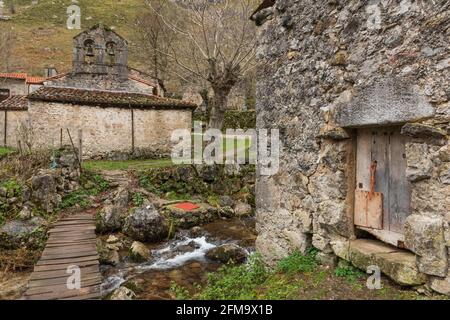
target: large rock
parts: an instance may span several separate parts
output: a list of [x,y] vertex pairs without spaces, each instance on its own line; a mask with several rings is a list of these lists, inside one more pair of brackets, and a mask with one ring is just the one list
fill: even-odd
[[444,294],[450,296],[450,276],[449,274],[446,278],[432,277],[430,281],[430,287],[435,291],[439,293]]
[[114,197],[113,202],[117,207],[122,208],[124,209],[128,207],[128,204],[131,199],[131,196],[129,190],[125,188],[119,188],[116,193]]
[[132,238],[138,241],[147,242],[157,242],[167,237],[169,229],[167,221],[156,209],[152,204],[135,209],[126,219],[123,228],[124,233],[125,233]]
[[253,210],[251,206],[251,205],[248,204],[243,202],[238,201],[240,202],[237,202],[234,208],[235,215],[240,217],[243,216],[247,216],[252,214]]
[[366,271],[369,266],[378,266],[383,273],[399,284],[404,285],[420,285],[426,283],[426,276],[420,272],[416,266],[416,258],[413,254],[385,244],[378,241],[361,239],[350,242],[349,259],[353,265],[365,271]]
[[245,261],[246,257],[246,252],[240,247],[234,244],[227,244],[211,249],[206,253],[206,257],[212,260],[217,261],[224,263],[234,262],[239,263]]
[[188,229],[197,226],[210,222],[217,218],[219,215],[224,216],[230,216],[230,212],[225,209],[229,207],[221,208],[216,208],[211,206],[207,204],[198,204],[199,208],[193,210],[187,211],[177,208],[177,204],[172,204],[174,205],[169,205],[164,208],[164,214],[172,219],[176,221],[177,226],[184,229]]
[[113,232],[121,229],[123,225],[123,222],[126,211],[122,208],[114,205],[107,205],[97,214],[96,219],[96,228],[98,232],[102,233],[109,232]]
[[45,236],[44,232],[39,232],[41,227],[45,226],[45,221],[40,218],[36,217],[32,219],[27,221],[14,220],[6,223],[0,228],[0,247],[7,249],[16,249],[24,246],[28,246],[39,245],[41,240],[43,236]]
[[120,287],[113,292],[110,297],[110,300],[132,300],[136,298],[136,294],[131,290],[125,287]]
[[447,273],[448,264],[444,233],[444,222],[442,217],[438,216],[431,216],[411,215],[406,219],[405,226],[405,244],[409,249],[418,255],[418,266],[420,271],[424,273],[441,277],[445,277]]
[[137,241],[134,241],[131,246],[130,251],[130,258],[135,262],[139,262],[137,263],[148,261],[150,257],[150,252],[148,248],[142,243]]
[[31,178],[31,186],[33,191],[32,196],[33,202],[47,212],[52,212],[58,207],[62,200],[61,196],[57,192],[58,183],[56,171],[52,170],[41,170],[39,173]]

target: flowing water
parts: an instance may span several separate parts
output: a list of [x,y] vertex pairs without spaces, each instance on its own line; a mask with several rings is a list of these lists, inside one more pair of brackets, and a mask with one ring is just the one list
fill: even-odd
[[205,257],[207,251],[222,244],[233,243],[238,245],[250,253],[254,248],[254,243],[256,236],[253,217],[242,220],[236,219],[218,220],[202,227],[201,232],[193,235],[186,231],[182,231],[173,239],[157,245],[148,245],[151,252],[151,260],[138,264],[126,261],[114,267],[102,266],[102,271],[104,278],[102,288],[105,295],[111,292],[130,279],[140,289],[136,292],[139,299],[169,299],[173,298],[170,291],[171,284],[175,283],[188,289],[192,290],[196,284],[201,284],[206,281],[208,272],[216,271],[222,264],[210,260]]

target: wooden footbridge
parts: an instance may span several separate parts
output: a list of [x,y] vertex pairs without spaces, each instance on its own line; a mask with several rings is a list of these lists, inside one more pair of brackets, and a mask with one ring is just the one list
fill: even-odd
[[97,299],[101,298],[100,286],[101,284],[101,275],[99,271],[99,258],[96,246],[95,223],[93,216],[88,214],[80,214],[66,217],[55,223],[49,231],[49,237],[45,248],[39,261],[36,265],[30,279],[27,290],[23,298],[27,300],[78,300]]

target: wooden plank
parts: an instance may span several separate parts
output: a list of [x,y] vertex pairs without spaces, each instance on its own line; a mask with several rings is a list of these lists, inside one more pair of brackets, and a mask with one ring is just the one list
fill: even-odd
[[409,215],[411,211],[410,205],[411,201],[411,185],[406,176],[406,171],[407,163],[405,153],[405,149],[406,137],[400,134],[400,128],[391,130],[390,143],[390,150],[389,154],[391,171],[390,169],[389,194],[389,230],[398,233],[403,233],[404,225],[406,219]]
[[48,265],[57,264],[72,263],[72,262],[76,264],[78,262],[82,262],[94,260],[98,260],[100,256],[96,255],[92,255],[92,256],[81,257],[77,258],[67,258],[55,259],[41,260],[36,264],[39,265]]
[[[30,278],[32,280],[38,280],[55,278],[67,276],[65,277],[68,277],[72,275],[66,271],[68,270],[55,270],[53,271],[43,271],[33,272]],[[81,275],[82,274],[92,274],[99,273],[99,269],[98,266],[90,266],[88,267],[84,267],[80,268]]]
[[69,251],[68,253],[48,254],[43,255],[42,260],[51,260],[59,258],[77,258],[91,256],[96,254],[98,252],[95,250],[89,250],[89,251],[70,253]]
[[387,243],[395,246],[399,246],[399,244],[404,243],[404,235],[399,233],[394,232],[387,230],[377,230],[369,228],[359,227],[357,228],[365,231],[373,235],[380,240]]
[[66,227],[55,227],[49,230],[49,234],[57,233],[72,232],[79,232],[86,231],[95,230],[95,226],[90,225],[86,224],[87,225],[77,225]]
[[383,205],[383,228],[389,230],[389,161],[389,134],[388,128],[381,128],[379,129],[373,129],[372,132],[372,162],[375,161],[377,162],[376,178],[375,191],[384,194]]
[[359,129],[357,136],[357,157],[356,180],[356,189],[361,190],[370,191],[370,175],[371,177],[370,169],[372,162],[372,155],[371,151],[372,147],[372,132],[368,129]]
[[[63,284],[67,283],[67,276],[63,276],[65,277],[61,277],[49,279],[44,279],[32,280],[30,281],[28,286],[29,288],[34,287],[39,287],[52,285]],[[101,281],[102,277],[98,274],[90,274],[86,275],[82,275],[81,280],[82,283],[88,281],[94,281],[98,280]]]
[[57,226],[57,227],[61,226],[65,226],[82,225],[92,225],[92,221],[86,220],[78,220],[66,221],[65,220],[57,222],[51,225],[54,227]]
[[91,244],[94,242],[91,240],[84,240],[80,241],[68,241],[56,243],[51,243],[46,245],[46,248],[55,248],[59,247],[60,248],[70,249],[70,247],[77,246],[77,244],[83,245],[84,244]]
[[50,248],[46,247],[43,252],[43,255],[51,254],[64,253],[71,252],[69,253],[80,252],[96,250],[96,245],[92,243],[88,244],[87,243],[85,244],[81,244],[77,246],[61,247],[56,247]]
[[[28,289],[26,293],[27,295],[28,296],[47,293],[54,293],[69,290],[66,283],[62,283],[64,284],[59,284],[40,287],[35,287]],[[91,280],[83,282],[81,282],[81,288],[87,288],[92,286],[99,285],[101,284],[101,280],[97,279],[98,280]]]
[[89,261],[79,262],[73,263],[69,263],[49,265],[45,265],[35,266],[34,269],[35,272],[44,271],[63,270],[67,270],[69,266],[75,265],[79,267],[83,267],[99,265],[99,262],[96,260],[91,260]]
[[25,296],[29,299],[38,300],[52,300],[65,298],[78,297],[89,294],[98,293],[100,292],[100,285],[96,285],[88,287],[79,289],[80,290],[69,290],[67,289],[63,291],[59,291],[51,293],[46,293],[27,296]]
[[366,191],[359,190],[355,190],[355,197],[354,218],[354,224],[357,226],[367,227],[368,226],[367,215],[367,196]]

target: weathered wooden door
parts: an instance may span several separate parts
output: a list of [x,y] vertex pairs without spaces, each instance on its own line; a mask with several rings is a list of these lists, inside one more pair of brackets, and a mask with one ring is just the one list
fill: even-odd
[[[407,137],[401,135],[399,127],[373,128],[372,129],[360,129],[357,134],[357,168],[356,167],[355,224],[367,231],[373,231],[375,235],[388,242],[397,245],[398,241],[402,241],[404,223],[407,216],[410,214],[410,193],[411,189],[409,181],[406,179],[406,155],[405,154],[405,145]],[[374,183],[374,190],[376,194],[381,194],[382,207],[378,209],[372,205],[372,208],[370,206],[371,201],[376,204],[376,200],[361,200],[361,191],[370,191],[371,181]],[[376,166],[376,172],[371,172],[371,166]],[[366,201],[365,204],[361,204],[361,201]],[[362,217],[363,213],[366,217]]]

